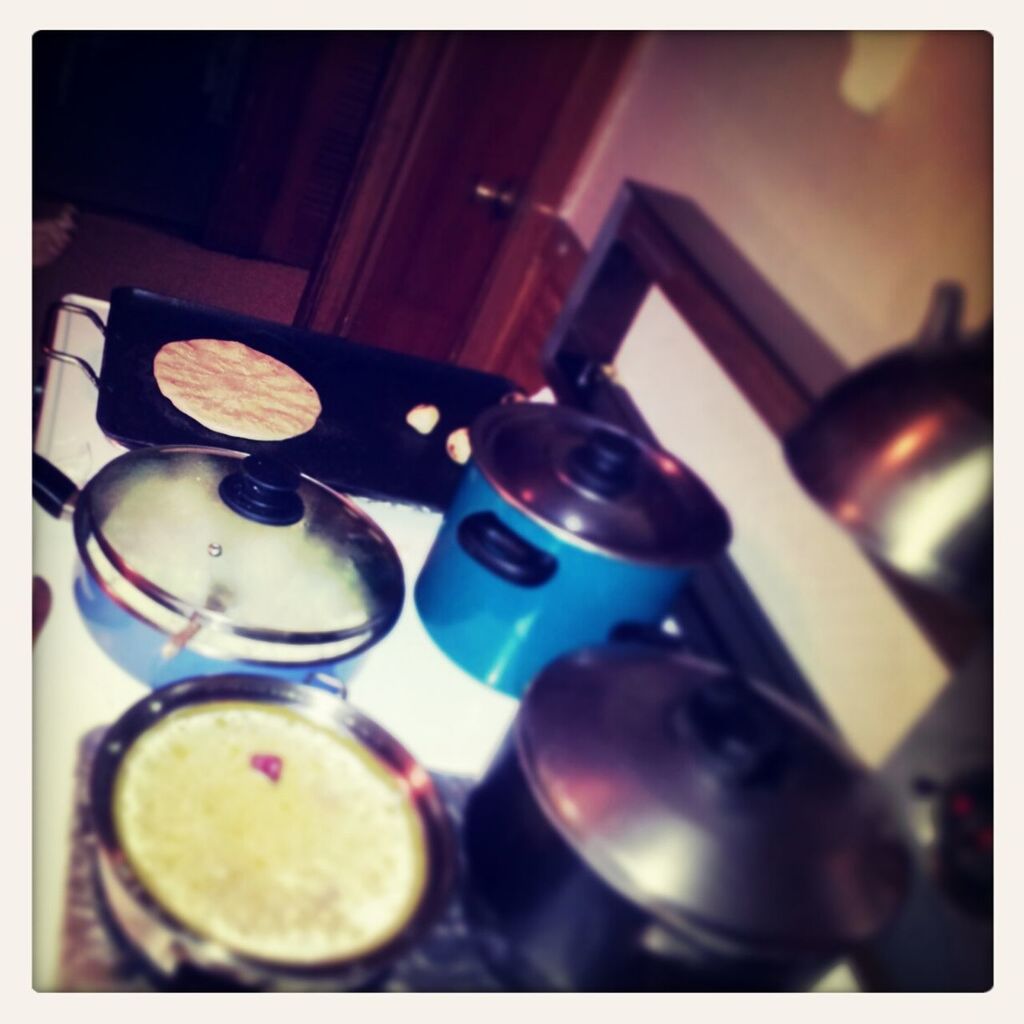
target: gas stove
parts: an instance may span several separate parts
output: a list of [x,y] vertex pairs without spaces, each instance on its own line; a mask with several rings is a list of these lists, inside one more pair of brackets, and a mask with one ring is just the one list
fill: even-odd
[[[59,988],[60,940],[64,920],[75,804],[74,783],[82,739],[115,719],[149,690],[108,659],[85,630],[72,597],[72,575],[76,554],[69,523],[52,519],[36,507],[33,513],[33,572],[44,579],[52,595],[52,606],[34,647],[34,819],[35,986],[39,991]],[[395,736],[430,772],[472,780],[483,774],[512,722],[518,702],[475,681],[442,654],[425,632],[412,605],[411,589],[441,523],[439,512],[356,497],[357,503],[386,531],[399,553],[408,585],[405,608],[391,633],[363,657],[348,685],[348,699]],[[728,557],[697,571],[657,641],[679,646],[772,684],[831,727],[830,714],[776,632],[741,572]],[[80,485],[125,449],[108,438],[96,424],[97,389],[75,359],[100,367],[108,303],[73,294],[55,319],[51,344],[56,356],[48,364],[34,447]],[[819,987],[846,990],[859,986],[850,965],[840,964]]]

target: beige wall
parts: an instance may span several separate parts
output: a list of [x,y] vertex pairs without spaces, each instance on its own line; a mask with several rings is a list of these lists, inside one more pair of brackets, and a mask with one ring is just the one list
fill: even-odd
[[[852,366],[916,334],[933,284],[940,279],[960,280],[967,288],[967,324],[976,325],[991,313],[992,39],[985,32],[921,33],[903,50],[906,58],[886,104],[871,116],[849,106],[839,92],[853,46],[849,32],[711,33],[650,33],[640,44],[624,88],[590,151],[563,212],[585,244],[591,244],[622,180],[629,177],[692,197],[842,358]],[[877,69],[859,64],[854,77],[867,84],[893,70],[882,60]],[[870,42],[859,50],[871,58]]]
[[662,293],[652,290],[626,338],[615,364],[619,374],[660,441],[705,480],[728,510],[734,531],[729,553],[784,644],[852,747],[869,765],[881,765],[947,683],[945,665],[853,542],[804,494],[789,471],[778,443]]
[[[991,312],[991,37],[982,33],[915,33],[884,40],[833,33],[684,33],[647,35],[637,49],[623,89],[587,157],[563,211],[585,244],[591,244],[623,179],[630,178],[688,195],[695,200],[851,368],[917,333],[934,282],[954,278],[967,287],[967,324],[977,325]],[[889,756],[948,680],[944,664],[851,540],[801,492],[785,465],[780,446],[665,298],[654,291],[634,323],[616,362],[620,375],[661,441],[705,478],[730,511],[735,531],[730,553],[792,655],[860,755],[876,766]],[[882,106],[846,102],[881,91]]]

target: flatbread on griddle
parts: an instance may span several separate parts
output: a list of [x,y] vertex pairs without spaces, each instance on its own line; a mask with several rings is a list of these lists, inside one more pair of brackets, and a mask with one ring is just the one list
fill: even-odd
[[298,436],[310,430],[319,417],[322,407],[316,389],[292,368],[268,355],[237,341],[212,339],[167,342],[156,354],[152,368],[160,391],[176,408],[208,429],[230,436],[260,441],[278,441]]

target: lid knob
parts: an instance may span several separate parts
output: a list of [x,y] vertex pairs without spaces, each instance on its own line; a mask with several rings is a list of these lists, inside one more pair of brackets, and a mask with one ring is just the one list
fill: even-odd
[[302,477],[294,470],[273,459],[263,456],[252,455],[242,461],[240,470],[224,478],[219,485],[219,492],[222,499],[232,510],[250,520],[268,525],[286,526],[299,521],[305,513],[303,502],[297,492]]
[[638,445],[628,437],[610,430],[598,428],[590,432],[584,444],[578,446],[570,452],[567,465],[568,477],[578,486],[603,498],[615,498],[630,490],[634,484],[640,453]]
[[771,785],[779,779],[785,762],[785,744],[782,724],[749,687],[736,677],[726,677],[703,685],[675,710],[671,718],[672,727],[680,739],[695,735],[704,765],[720,780],[729,785]]

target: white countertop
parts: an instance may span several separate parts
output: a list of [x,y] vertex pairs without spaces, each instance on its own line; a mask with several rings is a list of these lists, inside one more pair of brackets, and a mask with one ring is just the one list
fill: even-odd
[[[71,591],[76,554],[70,522],[53,518],[33,503],[33,573],[46,581],[52,592],[52,608],[33,650],[33,815],[34,987],[42,992],[56,988],[71,824],[74,770],[80,739],[94,727],[110,723],[150,690],[111,661],[97,646],[82,623]],[[518,702],[477,683],[442,654],[425,632],[413,606],[411,590],[441,521],[440,514],[387,503],[356,499],[389,536],[400,554],[406,577],[406,602],[395,628],[363,657],[348,687],[351,702],[385,728],[430,770],[477,776],[484,771],[512,721]],[[95,423],[96,389],[79,367],[51,360],[34,447],[80,485],[124,449],[107,438]],[[56,324],[54,348],[83,357],[99,372],[103,341],[101,331],[84,316],[63,311]],[[106,318],[109,304],[78,296],[66,297]]]

